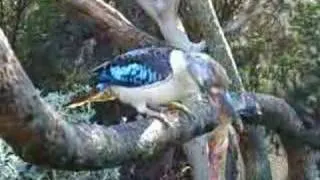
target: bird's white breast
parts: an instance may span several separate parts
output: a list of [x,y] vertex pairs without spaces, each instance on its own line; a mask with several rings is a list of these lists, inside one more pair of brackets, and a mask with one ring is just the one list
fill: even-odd
[[135,88],[130,87],[114,86],[111,87],[112,91],[118,94],[118,98],[123,102],[136,106],[147,103],[157,105],[161,104],[165,104],[171,101],[180,100],[189,96],[194,93],[198,92],[198,88],[187,71],[186,66],[187,68],[187,63],[185,59],[182,51],[173,50],[170,55],[170,63],[173,71],[172,75],[165,80],[149,85],[138,87],[133,87]]

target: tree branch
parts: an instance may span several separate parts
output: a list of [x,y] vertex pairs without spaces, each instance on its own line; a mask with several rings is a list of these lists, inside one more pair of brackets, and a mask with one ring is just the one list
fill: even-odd
[[[199,0],[197,1],[181,1],[182,7],[181,13],[187,30],[196,37],[200,39],[205,39],[209,54],[222,64],[233,82],[231,86],[231,90],[243,91],[244,88],[239,74],[229,45],[225,37],[211,0]],[[227,174],[234,179],[244,179],[245,170],[243,164],[243,159],[240,153],[236,153],[240,151],[238,144],[234,146],[230,143],[236,143],[236,141],[231,141],[228,135],[233,128],[230,117],[229,120],[225,125],[225,127],[218,128],[207,136],[208,137],[203,136],[204,140],[208,142],[208,152],[212,158],[202,162],[204,167],[209,164],[212,178],[226,178]],[[233,170],[227,171],[226,168],[230,162],[237,165],[233,166],[228,167],[234,167],[238,170]],[[204,174],[201,166],[200,168],[194,168],[194,171],[200,171],[196,174]],[[234,151],[231,153],[237,154],[236,158],[231,158],[230,154],[228,150]],[[242,127],[242,122],[238,119],[236,123]],[[218,142],[227,142],[227,146],[222,144]],[[224,134],[224,136],[220,136],[219,134]],[[219,157],[219,159],[214,159],[215,157]],[[201,156],[200,152],[197,156]],[[218,148],[220,152],[216,151]],[[236,173],[229,173],[231,172],[238,172]],[[234,136],[238,136],[235,133]],[[234,148],[229,148],[233,146]]]
[[95,22],[96,26],[106,32],[112,40],[114,44],[125,49],[136,47],[141,47],[153,45],[164,45],[165,43],[146,33],[136,27],[128,20],[118,11],[108,4],[101,0],[67,0],[63,1],[61,0],[57,0],[60,7],[73,12],[72,15],[79,14],[86,17]]
[[[243,89],[241,86],[241,80],[238,74],[229,48],[224,46],[226,43],[223,33],[213,9],[211,1],[207,0],[200,1],[202,2],[194,1],[182,1],[183,7],[182,14],[184,18],[186,27],[194,36],[203,36],[200,38],[205,38],[209,49],[209,53],[223,63],[228,70],[228,74],[231,76],[235,83],[233,84],[235,89]],[[295,142],[296,138],[301,139],[300,142],[305,142],[311,144],[317,143],[319,135],[313,132],[303,130],[298,117],[292,114],[294,112],[288,108],[284,112],[274,109],[280,118],[271,120],[275,121],[270,124],[270,119],[268,115],[264,115],[261,121],[257,121],[261,123],[259,124],[265,125],[269,128],[274,128],[274,130],[280,130],[281,136],[284,141],[291,140]],[[117,34],[118,27],[112,26],[113,31],[105,31],[113,37],[114,37],[118,46],[122,47],[128,45],[129,48],[134,47],[141,46],[140,42],[148,45],[157,44],[157,42],[147,41],[139,37],[144,37],[143,33],[137,36],[135,35],[131,38],[137,38],[137,41],[132,41],[126,37],[136,33],[126,33],[124,34],[120,32],[120,38]],[[104,8],[96,8],[103,11],[92,11],[86,15],[92,19],[98,18],[97,25],[104,29],[109,29],[109,21],[105,14],[95,14],[98,12],[103,12]],[[281,99],[271,99],[265,100],[259,99],[262,106],[266,105],[268,107],[279,107],[272,104],[283,103]],[[262,159],[261,156],[267,151],[261,152],[255,151],[258,157],[265,162],[268,160],[265,155]],[[127,20],[122,20],[115,15],[112,15],[111,22],[123,21],[125,25]],[[87,1],[84,5],[103,3],[99,1]],[[257,170],[257,175],[264,177],[266,175],[258,172],[260,168],[253,165],[252,167]],[[104,13],[108,14],[112,14],[109,7]],[[70,7],[74,7],[70,0],[67,2]],[[293,164],[292,157],[289,158],[289,163]],[[267,113],[270,112],[267,108],[263,108]],[[290,138],[291,132],[295,138]],[[262,164],[262,161],[259,161],[255,164]],[[80,11],[82,8],[73,8]],[[259,143],[256,144],[262,146],[263,142]],[[258,150],[258,145],[257,147],[253,147],[253,149]],[[284,107],[288,106],[284,101]],[[255,134],[251,133],[254,139]],[[303,153],[301,157],[305,158]],[[269,101],[273,102],[268,105]],[[133,30],[133,32],[137,32],[137,30]],[[295,168],[298,170],[302,168]],[[247,142],[250,143],[251,139]],[[257,125],[257,122],[253,123]],[[278,122],[278,125],[274,124]],[[272,165],[272,161],[270,165]]]
[[319,172],[319,168],[316,168],[320,158],[318,150],[320,147],[320,135],[318,127],[315,127],[311,129],[306,129],[303,124],[303,122],[296,113],[293,108],[288,105],[283,99],[278,98],[268,95],[261,94],[251,95],[251,96],[258,101],[261,106],[263,114],[260,118],[246,118],[245,123],[256,124],[260,124],[264,126],[269,129],[273,130],[279,134],[284,145],[286,151],[288,162],[289,168],[288,166],[289,173],[287,179],[316,179],[316,177]]
[[309,130],[305,128],[303,122],[300,118],[296,113],[294,109],[282,99],[273,96],[262,94],[257,94],[253,96],[261,106],[263,116],[257,119],[247,119],[246,123],[260,124],[280,134],[283,141],[290,144],[307,144],[314,148],[320,148],[320,135],[319,131],[317,127]]
[[[65,121],[62,116],[50,109],[48,105],[42,101],[32,84],[22,69],[9,46],[2,32],[0,32],[0,122],[0,136],[13,147],[16,153],[22,157],[25,161],[54,168],[75,170],[86,169],[96,169],[114,166],[136,160],[149,158],[160,152],[173,143],[183,143],[198,135],[213,129],[217,123],[215,118],[216,114],[205,104],[189,104],[197,116],[196,121],[182,118],[170,128],[159,128],[160,124],[156,121],[142,120],[122,125],[106,127],[96,125],[72,124]],[[298,144],[307,143],[315,147],[319,148],[319,134],[305,130],[299,118],[290,106],[280,99],[270,96],[258,94],[254,96],[262,107],[263,115],[259,120],[246,121],[247,123],[262,124],[269,128],[277,130],[284,139]],[[156,39],[148,38],[149,36],[133,27],[120,16],[112,13],[107,17],[103,14],[97,14],[91,10],[87,16],[99,19],[99,26],[115,37],[118,43],[123,46],[136,47],[140,45],[157,43]],[[88,5],[97,5],[100,1],[69,1],[65,3],[79,3],[84,2]],[[122,25],[129,30],[117,32]],[[100,10],[106,10],[104,6],[93,6]],[[131,32],[139,33],[137,36],[131,36]],[[116,23],[110,26],[108,20]],[[117,20],[123,23],[116,24]]]
[[223,65],[226,69],[233,82],[232,87],[233,90],[243,90],[244,88],[239,74],[230,48],[224,35],[223,29],[221,27],[217,16],[211,0],[201,0],[197,1],[182,1],[182,6],[184,10],[182,14],[186,28],[191,33],[196,34],[196,36],[202,36],[201,38],[206,40],[208,48],[208,53]]
[[141,120],[131,123],[107,127],[97,125],[77,124],[67,123],[62,116],[52,110],[49,105],[41,99],[13,53],[6,38],[0,28],[0,98],[1,102],[0,107],[0,135],[7,143],[11,145],[16,153],[26,161],[36,164],[41,165],[49,166],[53,168],[77,170],[84,169],[95,169],[109,167],[119,165],[128,161],[145,159],[153,156],[160,152],[171,144],[185,142],[196,136],[213,129],[217,123],[216,118],[219,112],[214,111],[204,103],[192,104],[190,102],[189,106],[198,117],[192,120],[185,118],[181,118],[177,121],[173,121],[172,125],[168,127],[163,126],[159,121]]
[[[0,102],[0,135],[7,143],[11,145],[16,153],[26,161],[40,165],[49,166],[53,168],[75,170],[83,170],[96,169],[116,166],[130,161],[146,159],[156,155],[169,146],[176,143],[183,143],[191,139],[196,136],[212,130],[217,124],[221,112],[216,112],[219,108],[210,106],[205,102],[196,102],[192,101],[188,105],[196,116],[195,120],[182,117],[177,121],[173,121],[169,127],[163,126],[159,121],[143,120],[139,120],[132,123],[106,127],[97,125],[79,124],[73,124],[65,121],[63,117],[51,109],[50,106],[41,99],[13,53],[6,38],[0,29]],[[285,137],[291,138],[298,143],[310,143],[309,136],[298,136],[302,131],[302,123],[290,106],[281,99],[266,95],[258,94],[243,94],[252,99],[246,102],[246,107],[237,110],[242,114],[250,111],[256,99],[262,107],[263,116],[258,120],[246,120],[245,122],[262,124],[271,129],[278,129],[279,134]],[[311,145],[319,147],[319,139],[315,136],[311,138],[316,140]]]

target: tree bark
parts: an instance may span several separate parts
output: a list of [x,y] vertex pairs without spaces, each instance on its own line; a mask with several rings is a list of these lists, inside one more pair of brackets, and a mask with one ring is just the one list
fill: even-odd
[[[244,91],[244,87],[242,83],[241,78],[237,70],[237,67],[230,48],[222,30],[213,5],[212,0],[200,0],[198,1],[183,1],[181,11],[185,26],[188,32],[197,39],[204,39],[207,41],[208,49],[208,53],[210,54],[226,68],[229,75],[233,81],[232,86],[232,90]],[[266,146],[264,141],[266,140],[265,135],[261,131],[257,130],[258,127],[249,125],[245,125],[246,137],[242,137],[241,145],[241,149],[244,154],[244,162],[255,162],[253,163],[247,163],[245,168],[248,172],[246,179],[254,177],[261,179],[265,178],[271,175],[270,168],[266,169],[262,166],[269,167],[269,166],[275,169],[273,165],[269,163],[268,156],[270,156],[266,148],[260,148]],[[249,156],[246,156],[245,151],[252,152]],[[257,168],[256,164],[264,165]],[[260,171],[261,167],[265,171]],[[253,145],[252,142],[256,142]]]
[[307,144],[312,147],[316,149],[320,148],[320,133],[316,126],[314,129],[305,129],[303,122],[292,107],[287,104],[285,100],[269,95],[261,94],[256,94],[255,97],[258,103],[260,104],[263,115],[258,119],[251,120],[247,118],[246,123],[262,125],[271,130],[273,130],[280,135],[282,140],[288,144],[294,145],[301,144]]
[[[243,91],[244,88],[239,74],[229,45],[225,37],[211,0],[200,0],[198,1],[182,1],[181,13],[188,33],[189,32],[195,37],[199,39],[205,39],[206,41],[208,53],[223,65],[232,81],[231,89]],[[228,166],[227,156],[234,153],[240,152],[240,149],[236,150],[239,146],[234,146],[237,148],[227,148],[232,146],[230,143],[235,141],[230,141],[229,136],[229,130],[233,129],[231,118],[229,116],[229,122],[227,122],[220,128],[204,136],[202,140],[198,138],[198,144],[206,144],[200,141],[208,142],[208,148],[204,149],[205,146],[199,147],[199,153],[196,154],[194,149],[192,154],[195,156],[203,156],[202,151],[209,151],[210,157],[221,157],[219,160],[215,159],[211,159],[208,157],[206,161],[202,161],[203,165],[202,166],[210,165],[209,172],[205,172],[203,168],[197,168],[196,170],[201,172],[194,172],[197,174],[202,174],[209,173],[209,179],[225,179],[230,175],[225,175],[227,171],[223,170]],[[237,154],[238,159],[232,158],[228,158],[233,160],[238,170],[234,170],[237,175],[229,178],[236,179],[244,179],[245,171],[243,165],[243,160],[241,154]],[[239,120],[237,124],[243,125]],[[218,148],[220,152],[214,151]],[[231,150],[236,152],[228,153]],[[190,150],[192,145],[190,144]],[[201,178],[195,178],[200,180]],[[195,147],[191,148],[195,149]]]
[[215,117],[219,117],[219,112],[214,111],[204,103],[200,103],[196,105],[192,102],[189,106],[199,118],[191,120],[186,118],[181,118],[177,121],[173,120],[171,127],[166,127],[158,121],[142,120],[126,124],[107,127],[97,125],[79,124],[74,124],[66,122],[62,116],[57,112],[53,111],[48,104],[43,101],[22,68],[11,49],[7,40],[2,31],[0,29],[0,99],[2,103],[0,105],[0,135],[7,143],[11,145],[16,153],[26,161],[36,164],[49,166],[53,168],[78,170],[83,169],[95,169],[115,166],[130,161],[141,159],[145,159],[155,155],[171,144],[186,142],[195,136],[212,129],[216,126],[217,122]]
[[[205,102],[199,102],[195,104],[194,101],[188,105],[196,116],[196,119],[190,119],[183,117],[177,121],[173,119],[172,123],[169,127],[165,126],[158,121],[144,120],[140,120],[130,123],[106,127],[97,125],[67,123],[59,113],[52,110],[49,105],[42,100],[23,70],[10,47],[1,29],[0,31],[0,99],[2,103],[0,105],[0,135],[7,142],[22,159],[28,162],[53,168],[69,170],[90,170],[108,167],[112,167],[132,161],[146,159],[155,156],[167,147],[173,144],[181,144],[216,127],[219,120],[223,113],[216,110],[222,108],[210,106]],[[320,148],[318,133],[310,133],[303,128],[300,120],[290,106],[280,99],[271,96],[258,94],[258,95],[249,94],[253,101],[257,100],[261,104],[263,115],[260,119],[254,118],[249,118],[245,121],[251,123],[260,123],[271,129],[277,129],[280,135],[287,140],[290,136],[290,142],[297,144],[307,143],[315,147]],[[240,112],[249,111],[250,107],[241,108],[234,106]],[[272,121],[268,121],[270,117],[274,117]],[[311,138],[313,141],[307,140]]]
[[[14,148],[15,152],[25,160],[30,162],[55,168],[76,170],[83,169],[95,169],[109,167],[139,159],[145,159],[153,156],[165,148],[168,144],[185,142],[193,136],[209,131],[200,124],[205,121],[205,126],[210,128],[218,122],[213,119],[201,119],[200,123],[189,122],[186,118],[181,120],[182,126],[169,129],[158,128],[154,131],[156,135],[141,147],[138,137],[145,134],[141,133],[150,126],[157,126],[157,122],[145,121],[139,121],[125,125],[112,126],[105,128],[96,125],[72,124],[65,122],[59,114],[53,111],[41,100],[23,71],[6,42],[0,46],[0,99],[2,103],[0,107],[0,135]],[[308,151],[299,154],[291,148],[301,144],[308,144],[315,148],[319,148],[319,133],[305,130],[299,118],[295,113],[283,100],[269,96],[259,94],[255,96],[262,107],[263,116],[259,119],[250,119],[244,122],[252,124],[261,124],[278,132],[283,140],[288,142],[293,147],[286,146],[289,151],[289,156],[303,158],[304,162],[302,166],[306,172],[307,164],[315,159],[318,155],[314,152],[307,155]],[[77,1],[69,0],[61,3],[65,6],[70,7],[95,21],[97,26],[104,30],[113,37],[116,45],[125,48],[139,47],[149,45],[163,44],[164,43],[139,30],[119,14],[115,12],[113,8],[100,1]],[[215,50],[216,46],[213,42],[209,47],[219,54],[225,54],[226,48],[221,52]],[[231,67],[234,65],[230,64],[224,67]],[[290,177],[298,177],[291,173]],[[212,33],[206,33],[208,38]],[[184,131],[186,126],[189,132]],[[206,23],[206,27],[211,26]],[[300,162],[299,158],[295,162]],[[208,32],[212,31],[208,28]]]
[[[210,54],[223,64],[227,69],[229,74],[233,80],[234,88],[238,90],[244,89],[241,86],[241,80],[237,73],[235,64],[232,55],[222,31],[210,0],[202,0],[200,1],[182,1],[182,16],[184,20],[184,24],[188,32],[199,40],[203,38],[207,40],[208,49]],[[126,29],[127,20],[120,18],[116,18],[117,16],[110,12],[111,8],[103,8],[106,6],[99,6],[103,1],[90,1],[81,5],[94,5],[96,11],[91,11],[87,9],[80,8],[75,6],[75,9],[82,12],[92,19],[98,18],[97,26],[105,29],[107,34],[111,34],[112,37],[116,37],[115,40],[118,46],[126,48],[138,47],[142,45],[158,44],[157,41],[147,40],[156,38],[139,38],[144,37],[144,33],[138,36],[131,36],[130,30],[129,33],[124,34],[120,32],[118,36],[117,28],[122,27],[115,25],[109,25],[109,21],[111,22],[124,21],[120,24],[124,24]],[[259,164],[266,164],[261,161],[267,161],[267,158],[264,152],[257,152],[257,150],[261,150],[260,145],[262,147],[264,142],[260,142],[254,147],[257,156],[255,158],[260,160]],[[302,132],[293,128],[288,128],[296,132],[296,134],[305,133],[305,137],[317,137],[315,133],[309,132]],[[77,2],[68,0],[67,3],[72,9],[74,5],[79,5]],[[286,127],[291,125],[291,123],[282,123],[281,127],[285,129]],[[260,135],[256,136],[253,132],[248,134],[252,136],[251,138],[259,138]],[[313,138],[304,138],[305,140],[309,139],[309,143],[313,144]],[[137,41],[131,41],[129,37],[137,38]],[[304,154],[300,154],[305,159],[309,159]],[[296,153],[289,153],[289,157],[289,159],[293,159],[290,155]],[[133,28],[133,32],[140,32],[134,28]],[[252,169],[258,169],[257,167],[251,166]],[[269,122],[267,118],[262,122]],[[260,173],[260,178],[265,175]],[[111,15],[107,17],[104,13]],[[251,142],[250,138],[247,143]],[[292,121],[296,123],[300,121]],[[254,132],[258,133],[261,131],[256,131]],[[242,149],[242,151],[246,151],[246,149]],[[253,158],[252,154],[249,158]],[[259,171],[255,171],[258,175]],[[283,132],[281,137],[284,137]],[[271,161],[271,166],[274,164]],[[280,119],[275,122],[281,121]],[[109,32],[108,29],[112,29]],[[127,46],[128,43],[131,46]],[[263,154],[264,158],[261,158]],[[278,168],[276,167],[272,169]],[[251,129],[255,128],[248,128]]]
[[113,44],[123,48],[123,49],[127,49],[135,47],[141,47],[159,45],[165,45],[165,42],[161,41],[156,38],[137,28],[118,11],[108,4],[100,0],[67,0],[65,1],[57,1],[61,8],[65,9],[72,17],[76,14],[81,16],[81,18],[85,17],[89,19],[94,22],[96,26],[107,33],[111,39]]
[[211,0],[200,0],[198,1],[182,1],[181,13],[183,18],[184,23],[186,27],[186,31],[191,33],[192,35],[198,39],[205,39],[207,43],[208,53],[213,57],[220,63],[225,67],[232,81],[232,90],[244,90],[243,87],[240,75],[239,75],[235,61],[232,55],[231,49],[226,40],[223,30],[220,25],[219,20],[217,16]]
[[[271,166],[279,165],[273,168],[278,172],[272,172],[283,176],[275,179],[301,179],[312,180],[318,178],[319,170],[318,165],[320,157],[318,150],[320,147],[320,139],[318,127],[311,129],[306,129],[303,123],[292,107],[289,106],[284,100],[267,95],[260,94],[256,94],[257,101],[260,103],[264,115],[259,118],[252,121],[248,119],[244,122],[248,123],[259,124],[264,126],[268,129],[273,131],[279,134],[285,150],[287,161],[278,163],[274,161],[269,161]],[[286,170],[284,166],[288,166]],[[279,160],[278,156],[277,160]]]

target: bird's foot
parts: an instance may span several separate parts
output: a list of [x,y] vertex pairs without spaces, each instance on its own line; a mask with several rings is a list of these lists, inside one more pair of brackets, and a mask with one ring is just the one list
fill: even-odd
[[190,109],[186,106],[181,103],[174,101],[172,103],[171,101],[168,105],[167,103],[167,109],[170,111],[175,111],[179,110],[177,111],[181,111],[185,114],[190,118],[194,118],[194,116]]
[[158,113],[160,114],[154,114],[149,116],[149,117],[157,119],[167,127],[169,126],[170,122],[170,121],[167,116],[163,113]]
[[142,108],[141,107],[138,111],[143,114],[147,115],[148,117],[157,119],[161,122],[166,126],[169,126],[170,122],[169,124],[170,121],[166,114],[164,113],[163,112],[163,108],[162,108],[158,106],[147,105],[147,107]]
[[[176,101],[173,101],[169,103],[164,105],[158,106],[153,105],[149,104],[148,105],[149,108],[162,114],[166,116],[169,116],[170,113],[168,112],[177,112],[181,111],[182,112],[190,118],[194,118],[194,116],[192,112],[191,112],[189,108],[184,105],[183,104]],[[174,115],[177,116],[179,115]]]

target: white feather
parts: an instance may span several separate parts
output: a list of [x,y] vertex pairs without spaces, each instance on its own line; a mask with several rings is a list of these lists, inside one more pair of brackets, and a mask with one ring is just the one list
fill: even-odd
[[139,87],[126,87],[114,86],[110,87],[112,91],[116,93],[119,99],[123,102],[131,105],[139,109],[139,107],[144,108],[146,103],[155,105],[164,104],[168,103],[175,100],[180,100],[184,98],[188,97],[194,93],[199,92],[198,87],[193,80],[187,70],[187,63],[183,52],[178,50],[173,50],[170,55],[170,64],[172,68],[173,72],[171,76],[164,80],[153,84]]

